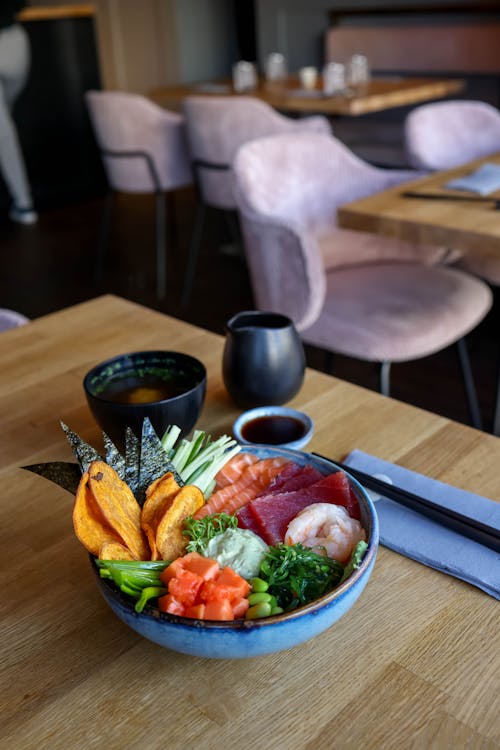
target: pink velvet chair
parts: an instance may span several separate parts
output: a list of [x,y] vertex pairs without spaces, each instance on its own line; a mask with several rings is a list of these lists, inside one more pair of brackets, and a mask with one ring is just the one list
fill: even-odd
[[330,133],[332,129],[324,116],[312,116],[296,119],[283,116],[266,103],[250,96],[192,96],[185,100],[184,107],[190,152],[199,193],[199,201],[191,243],[188,252],[188,259],[183,294],[183,304],[187,305],[190,298],[207,206],[225,211],[235,240],[239,240],[238,231],[232,222],[236,208],[231,167],[234,156],[241,145],[256,138],[286,132],[305,132]]
[[500,150],[500,112],[490,104],[481,101],[449,100],[425,104],[414,108],[406,117],[404,130],[405,146],[409,163],[416,168],[430,171],[450,169],[471,160],[487,156]]
[[109,187],[103,218],[97,270],[101,271],[105,252],[114,191],[129,193],[153,193],[156,199],[156,256],[157,294],[161,299],[166,294],[166,225],[165,194],[192,184],[193,180],[187,146],[184,119],[180,114],[167,111],[140,95],[113,91],[88,91],[85,96],[96,139],[100,150]]
[[[409,162],[416,167],[428,171],[450,169],[477,158],[486,157],[491,154],[500,152],[500,112],[490,104],[480,101],[454,100],[427,104],[417,107],[410,112],[405,121],[405,144]],[[474,254],[464,256],[459,263],[460,267],[479,276],[494,285],[500,285],[500,260],[487,255],[482,255],[480,246]]]
[[22,314],[16,311],[5,308],[0,308],[0,333],[9,329],[21,326],[26,324],[30,322],[28,318]]
[[428,356],[457,342],[473,424],[479,428],[481,421],[464,338],[485,316],[490,308],[492,295],[487,284],[459,270],[443,265],[447,258],[447,249],[413,245],[394,239],[341,229],[337,225],[336,216],[338,205],[383,189],[403,178],[404,174],[378,169],[363,162],[332,136],[301,133],[264,138],[244,145],[238,152],[233,165],[237,199],[245,243],[245,249],[256,308],[284,313],[293,320],[305,343],[325,350],[380,364],[380,387],[383,394],[390,394],[390,363],[409,361]]

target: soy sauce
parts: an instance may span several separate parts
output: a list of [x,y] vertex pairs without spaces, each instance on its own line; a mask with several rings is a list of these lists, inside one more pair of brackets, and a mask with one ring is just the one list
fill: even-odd
[[305,435],[306,428],[302,422],[294,417],[282,416],[263,416],[250,421],[242,428],[241,432],[244,439],[250,442],[255,443],[274,445],[279,445],[289,443],[299,439]]

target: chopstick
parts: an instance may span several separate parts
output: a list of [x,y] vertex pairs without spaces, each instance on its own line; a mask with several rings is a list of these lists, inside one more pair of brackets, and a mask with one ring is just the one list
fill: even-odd
[[421,497],[354,468],[317,453],[311,454],[330,461],[351,475],[367,488],[376,491],[381,495],[425,516],[446,528],[472,540],[495,551],[500,553],[500,529],[489,525],[438,504],[431,500]]
[[493,209],[500,209],[500,199],[493,197],[480,197],[476,196],[454,195],[413,191],[405,191],[400,194],[404,197],[424,199],[435,200],[466,201],[471,202],[490,203],[494,204]]

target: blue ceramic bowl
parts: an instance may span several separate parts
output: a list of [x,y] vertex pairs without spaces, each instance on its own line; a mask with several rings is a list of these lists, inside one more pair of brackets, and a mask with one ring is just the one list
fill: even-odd
[[243,412],[235,421],[233,425],[233,434],[237,441],[245,446],[268,445],[278,446],[286,449],[299,450],[305,447],[312,437],[314,430],[313,421],[307,414],[287,407],[270,405],[256,408]]
[[[92,562],[100,591],[115,614],[127,625],[142,636],[159,645],[178,652],[196,656],[226,659],[235,659],[259,656],[291,648],[312,638],[330,627],[351,608],[361,594],[373,570],[379,540],[378,521],[373,503],[359,483],[350,477],[353,490],[358,499],[361,513],[361,522],[367,533],[368,549],[360,566],[339,586],[319,599],[291,612],[257,620],[239,620],[228,622],[202,621],[162,613],[154,606],[147,606],[141,615],[135,612],[132,600],[125,596],[108,579],[100,579],[96,564]],[[311,454],[267,448],[255,448],[251,450],[261,458],[280,454],[301,464],[311,463],[325,475],[339,470],[334,463]]]

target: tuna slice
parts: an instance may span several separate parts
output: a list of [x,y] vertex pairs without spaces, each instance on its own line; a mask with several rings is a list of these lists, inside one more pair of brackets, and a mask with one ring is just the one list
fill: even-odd
[[360,519],[358,500],[351,489],[347,475],[340,471],[326,477],[304,488],[262,495],[249,502],[245,508],[245,518],[250,519],[249,512],[252,516],[252,529],[261,535],[268,544],[273,545],[283,542],[287,527],[291,520],[304,508],[313,503],[324,502],[344,506],[351,517]]
[[[267,488],[258,497],[266,496],[267,497],[279,493],[295,491],[306,487],[322,479],[323,475],[316,469],[309,465],[304,467],[292,462],[285,466],[282,472],[275,477]],[[264,536],[264,530],[260,523],[249,508],[249,502],[237,512],[238,523],[238,527],[250,530],[262,537]]]
[[270,484],[258,497],[279,492],[291,491],[303,488],[312,484],[322,479],[323,475],[316,469],[309,465],[302,467],[297,464],[293,463],[288,465],[281,473],[274,478]]

